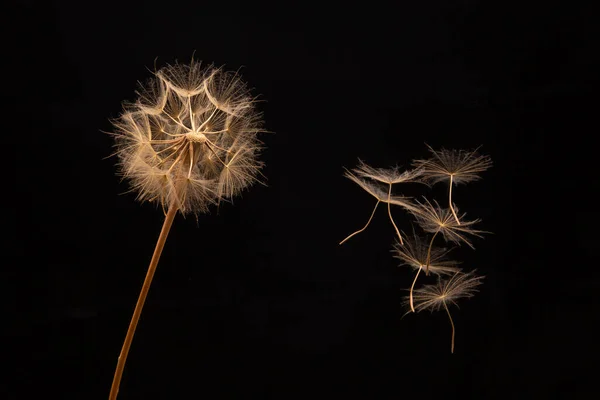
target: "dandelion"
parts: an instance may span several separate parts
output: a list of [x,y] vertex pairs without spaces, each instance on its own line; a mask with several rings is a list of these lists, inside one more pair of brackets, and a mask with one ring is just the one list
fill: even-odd
[[394,257],[401,260],[401,265],[407,265],[417,270],[409,291],[409,303],[411,309],[414,313],[413,290],[421,271],[427,266],[430,272],[437,275],[449,275],[457,272],[460,270],[457,266],[461,263],[446,258],[451,249],[441,248],[432,248],[430,251],[428,244],[418,235],[413,230],[413,234],[411,238],[406,238],[403,244],[396,242],[393,251]]
[[[456,300],[463,298],[471,298],[478,291],[478,287],[484,277],[475,275],[474,271],[466,273],[458,272],[448,279],[444,281],[439,278],[437,284],[427,285],[414,290],[414,300],[415,304],[414,309],[418,312],[425,310],[438,311],[443,307],[446,311],[450,321],[452,329],[451,346],[451,352],[454,353],[455,333],[455,327],[448,306],[453,304],[457,306]],[[405,303],[409,303],[411,299],[407,299]]]
[[442,149],[438,152],[427,146],[434,157],[427,159],[413,161],[413,166],[420,169],[422,175],[425,180],[434,183],[432,184],[449,180],[449,207],[454,217],[457,224],[461,223],[453,204],[452,199],[452,188],[454,184],[466,183],[480,179],[478,174],[488,169],[492,165],[491,160],[488,156],[478,155],[477,150],[471,151]]
[[174,64],[158,70],[146,85],[141,86],[137,102],[125,104],[121,116],[113,121],[116,152],[120,176],[130,181],[131,191],[137,192],[137,200],[159,203],[165,214],[165,219],[119,358],[110,394],[110,400],[116,399],[129,348],[155,271],[176,213],[197,215],[209,211],[210,206],[232,198],[257,181],[263,164],[257,158],[262,147],[256,135],[262,131],[262,117],[255,108],[256,99],[250,96],[249,90],[236,73],[230,73],[192,60],[190,64]]
[[419,209],[411,202],[410,198],[402,196],[393,196],[391,192],[393,184],[412,182],[416,182],[420,174],[419,170],[406,171],[401,173],[398,168],[384,169],[370,167],[361,160],[359,160],[359,166],[351,171],[346,170],[344,176],[356,183],[368,193],[375,197],[377,201],[369,219],[364,227],[353,233],[340,242],[340,245],[355,235],[365,230],[370,223],[374,215],[377,208],[381,202],[387,203],[388,215],[401,244],[403,240],[399,230],[391,214],[391,205],[394,204],[417,213]]
[[137,191],[139,200],[157,202],[166,210],[174,207],[183,214],[207,212],[210,205],[233,197],[258,180],[262,163],[256,159],[262,147],[256,135],[261,131],[261,116],[254,108],[255,99],[250,96],[245,85],[236,75],[210,66],[205,68],[197,61],[188,65],[174,64],[159,70],[146,86],[140,88],[138,101],[125,106],[122,115],[113,122],[116,129],[114,134],[121,175],[130,181],[133,191]]
[[435,205],[433,205],[426,198],[424,203],[417,202],[419,211],[413,213],[418,223],[425,232],[433,233],[428,249],[428,253],[426,267],[426,274],[429,274],[429,267],[431,256],[431,251],[434,240],[440,232],[447,242],[452,242],[458,244],[464,243],[474,249],[474,247],[468,239],[466,235],[471,235],[482,238],[482,233],[488,232],[474,229],[472,226],[480,221],[479,219],[468,221],[464,221],[465,213],[455,219],[450,209],[441,208],[438,203],[434,201]]

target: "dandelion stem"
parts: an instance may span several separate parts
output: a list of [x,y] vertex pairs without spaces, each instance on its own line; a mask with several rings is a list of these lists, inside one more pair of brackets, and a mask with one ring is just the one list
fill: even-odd
[[462,225],[461,224],[457,215],[454,209],[452,201],[452,194],[453,178],[453,174],[450,174],[449,196],[449,206],[452,213],[458,225]]
[[400,244],[403,244],[403,240],[399,231],[399,230],[396,225],[391,214],[391,203],[390,205],[391,193],[392,185],[391,183],[389,184],[388,195],[387,207],[388,209],[388,214],[391,221],[399,238]]
[[115,400],[117,397],[122,376],[126,360],[145,301],[164,246],[175,216],[178,210],[177,206],[173,203],[170,207],[166,215],[146,276],[139,296],[136,305],[119,357],[113,380],[109,397],[109,400]]
[[416,283],[418,277],[422,269],[422,266],[420,266],[418,271],[412,283],[410,290],[409,299],[410,307],[413,313],[414,312],[415,312],[413,300],[413,290]]
[[449,317],[452,329],[451,348],[451,353],[455,352],[454,351],[455,333],[455,327],[451,315],[447,306],[446,302],[444,301],[443,303]]
[[345,242],[355,235],[365,230],[370,223],[378,206],[380,202],[380,200],[377,200],[377,202],[374,208],[368,221],[364,227],[353,233],[340,242],[339,245],[343,244]]
[[429,268],[431,253],[433,242],[435,238],[439,232],[439,230],[437,230],[433,236],[430,242],[428,249],[426,261],[426,275],[429,275]]

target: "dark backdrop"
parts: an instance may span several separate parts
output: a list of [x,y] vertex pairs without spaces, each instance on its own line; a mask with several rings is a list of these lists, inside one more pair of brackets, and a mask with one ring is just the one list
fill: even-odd
[[[104,159],[112,152],[109,119],[119,115],[122,100],[135,100],[136,81],[147,80],[153,67],[196,59],[238,70],[260,98],[269,135],[264,133],[267,186],[255,186],[231,204],[198,219],[177,217],[165,249],[132,346],[121,387],[120,399],[472,398],[590,398],[595,329],[597,277],[577,258],[592,252],[593,201],[583,193],[597,182],[579,175],[594,168],[591,137],[596,135],[594,81],[599,67],[592,12],[583,8],[464,0],[346,4],[307,3],[163,2],[13,2],[4,27],[4,90],[11,186],[4,188],[7,250],[3,271],[5,365],[9,373],[1,377],[3,399],[34,399],[42,393],[61,399],[107,399],[117,357],[163,220],[162,211],[137,202],[115,175],[114,159]],[[358,157],[375,167],[408,166],[412,159],[427,156],[426,143],[434,147],[479,149],[495,162],[482,181],[457,188],[454,200],[492,234],[475,242],[476,251],[461,247],[456,254],[466,267],[487,276],[479,294],[452,311],[457,330],[455,355],[449,354],[450,327],[445,313],[406,315],[402,301],[413,275],[390,256],[394,233],[382,207],[368,230],[339,247],[338,242],[365,223],[374,201],[342,175],[344,167],[355,167]],[[444,200],[444,186],[427,193],[412,185],[406,195],[428,194]],[[410,220],[399,210],[393,212],[402,229],[410,230]],[[561,152],[549,157],[551,141]],[[577,208],[564,202],[574,196]],[[587,164],[568,169],[586,158]]]

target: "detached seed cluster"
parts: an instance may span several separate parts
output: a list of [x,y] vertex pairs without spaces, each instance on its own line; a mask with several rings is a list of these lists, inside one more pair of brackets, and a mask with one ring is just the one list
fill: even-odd
[[[480,220],[465,220],[466,213],[461,214],[452,199],[452,190],[454,185],[462,184],[480,179],[479,174],[491,166],[491,159],[474,151],[452,150],[442,149],[437,151],[429,147],[431,158],[414,160],[411,169],[402,172],[397,168],[374,168],[359,160],[359,165],[350,171],[346,169],[345,176],[357,184],[375,199],[376,203],[367,222],[363,227],[342,240],[341,244],[368,227],[380,203],[387,204],[387,213],[397,236],[393,252],[395,258],[416,271],[412,284],[405,302],[409,307],[409,312],[417,312],[425,310],[437,311],[443,308],[447,311],[452,327],[451,351],[454,352],[454,324],[447,305],[455,304],[458,299],[472,297],[481,283],[483,276],[477,276],[474,271],[466,272],[459,267],[460,263],[447,257],[451,249],[433,246],[436,238],[458,245],[465,244],[474,249],[469,236],[481,237],[486,232],[473,228]],[[431,201],[426,198],[415,200],[392,192],[392,186],[411,182],[420,183],[429,186],[440,183],[448,182],[448,207],[443,207],[436,201]],[[412,235],[408,236],[400,231],[392,215],[391,205],[399,206],[408,212],[424,233],[417,234],[413,226]],[[414,287],[422,271],[427,276],[434,274],[437,278],[437,283]]]

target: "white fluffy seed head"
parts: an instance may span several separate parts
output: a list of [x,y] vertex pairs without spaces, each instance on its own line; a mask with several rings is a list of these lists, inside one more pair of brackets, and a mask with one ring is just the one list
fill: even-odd
[[229,199],[258,180],[262,164],[257,158],[262,147],[257,135],[262,131],[262,117],[255,107],[256,100],[250,96],[248,88],[237,75],[212,66],[204,66],[199,62],[193,61],[189,64],[169,65],[159,70],[137,93],[140,97],[133,103],[126,104],[119,118],[113,121],[116,153],[119,157],[120,173],[130,181],[133,190],[137,191],[139,200],[159,202],[165,209],[175,205],[182,213],[206,212],[210,204]]

